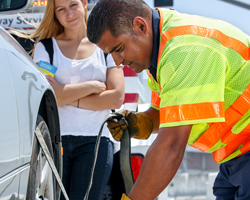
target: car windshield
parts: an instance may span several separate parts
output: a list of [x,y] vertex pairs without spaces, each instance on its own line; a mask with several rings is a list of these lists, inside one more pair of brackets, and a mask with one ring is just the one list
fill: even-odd
[[5,11],[17,10],[22,8],[25,7],[25,6],[27,2],[27,0],[0,0],[0,12]]

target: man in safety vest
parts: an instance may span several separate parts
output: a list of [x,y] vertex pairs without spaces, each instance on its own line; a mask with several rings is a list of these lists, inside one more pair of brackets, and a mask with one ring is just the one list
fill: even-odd
[[[215,162],[220,163],[220,171],[214,183],[213,191],[218,200],[237,200],[250,199],[250,84],[250,47],[250,37],[237,28],[225,22],[208,18],[178,13],[177,11],[168,9],[159,9],[153,10],[141,0],[99,0],[89,16],[87,31],[88,37],[91,42],[96,43],[105,53],[111,53],[117,65],[123,64],[128,66],[138,73],[146,69],[149,75],[148,85],[152,91],[152,101],[151,108],[143,113],[133,113],[127,110],[122,112],[128,122],[128,128],[132,138],[147,139],[153,131],[159,134],[146,154],[140,174],[129,194],[123,195],[122,199],[143,200],[154,200],[170,182],[176,173],[184,155],[186,144],[205,152],[211,152]],[[121,122],[115,123],[110,122],[108,126],[114,138],[119,141],[126,125]]]

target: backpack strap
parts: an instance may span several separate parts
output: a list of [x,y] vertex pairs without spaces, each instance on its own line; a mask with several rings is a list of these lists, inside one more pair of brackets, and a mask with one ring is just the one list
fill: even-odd
[[40,40],[44,46],[49,55],[50,60],[50,64],[53,65],[53,56],[54,52],[53,47],[53,43],[52,38],[47,38]]
[[107,65],[107,59],[108,53],[104,53],[105,61],[106,67]]

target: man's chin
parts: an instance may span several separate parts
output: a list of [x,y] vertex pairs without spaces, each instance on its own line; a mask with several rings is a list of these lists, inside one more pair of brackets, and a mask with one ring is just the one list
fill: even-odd
[[139,73],[143,71],[144,70],[139,68],[135,68],[132,66],[128,65],[128,67],[132,69],[134,72]]
[[131,68],[134,72],[139,73],[143,72],[141,71],[143,70],[139,70],[135,68]]
[[136,71],[133,72],[140,73],[144,70],[138,70]]

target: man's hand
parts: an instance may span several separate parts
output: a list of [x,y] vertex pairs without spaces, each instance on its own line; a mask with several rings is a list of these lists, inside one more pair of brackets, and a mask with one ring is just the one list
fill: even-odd
[[112,135],[115,140],[120,141],[123,133],[123,130],[127,127],[131,138],[132,137],[138,139],[147,139],[151,134],[153,130],[153,123],[152,121],[145,113],[141,112],[133,113],[127,110],[121,110],[123,111],[119,111],[125,118],[126,122],[127,120],[127,125],[124,120],[120,120],[117,122],[113,121],[109,121],[106,123],[108,123],[107,127],[108,127]]

